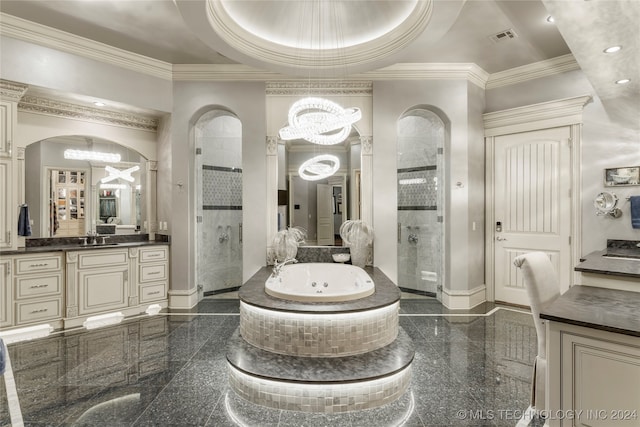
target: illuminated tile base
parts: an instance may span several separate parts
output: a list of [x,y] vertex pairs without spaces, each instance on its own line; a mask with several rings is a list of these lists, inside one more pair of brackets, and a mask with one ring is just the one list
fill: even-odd
[[374,408],[393,402],[402,396],[410,385],[411,371],[410,365],[398,372],[384,377],[365,381],[341,383],[303,383],[276,381],[252,376],[238,370],[228,363],[231,388],[241,397],[253,403],[271,408],[305,412],[330,413],[339,413]]
[[261,349],[280,354],[310,357],[336,357],[361,354],[381,348],[393,342],[398,335],[398,302],[380,308],[356,312],[328,313],[294,313],[257,307],[241,301],[240,308],[240,334],[247,342]]

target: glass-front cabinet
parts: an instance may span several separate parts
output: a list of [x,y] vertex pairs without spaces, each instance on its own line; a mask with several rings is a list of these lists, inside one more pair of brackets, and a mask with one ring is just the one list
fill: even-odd
[[51,235],[57,237],[74,236],[83,235],[85,232],[85,206],[86,184],[86,172],[77,170],[52,170],[51,175],[51,185],[52,193],[50,203],[51,217],[50,226]]

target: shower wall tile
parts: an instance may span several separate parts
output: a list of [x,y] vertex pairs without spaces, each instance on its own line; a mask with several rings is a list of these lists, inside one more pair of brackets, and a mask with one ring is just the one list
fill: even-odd
[[198,252],[198,284],[203,286],[205,292],[241,286],[242,282],[242,244],[240,240],[240,225],[242,221],[242,210],[204,210],[203,215],[203,221],[200,225],[202,237]]
[[[407,169],[399,169],[397,174],[398,178],[398,209],[410,209],[433,210],[437,209],[438,200],[437,199],[437,192],[438,184],[436,179],[437,175],[437,171],[433,165],[424,167],[406,170]],[[408,183],[404,183],[408,180],[415,180],[414,182]]]
[[202,174],[202,201],[204,209],[237,209],[242,207],[242,170],[217,167],[218,166],[203,165]]

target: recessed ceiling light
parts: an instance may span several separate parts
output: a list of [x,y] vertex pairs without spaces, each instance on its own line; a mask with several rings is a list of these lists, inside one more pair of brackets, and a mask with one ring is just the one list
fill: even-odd
[[616,81],[615,83],[618,84],[626,84],[630,82],[631,80],[627,78],[623,79],[621,79]]
[[93,103],[95,106],[102,107],[106,105],[107,104],[105,104],[101,102],[97,101]]
[[617,45],[606,48],[603,52],[606,53],[614,53],[619,51],[623,48],[621,47],[623,46]]
[[554,20],[553,16],[549,15],[546,19],[547,22],[551,23],[555,22],[555,18]]

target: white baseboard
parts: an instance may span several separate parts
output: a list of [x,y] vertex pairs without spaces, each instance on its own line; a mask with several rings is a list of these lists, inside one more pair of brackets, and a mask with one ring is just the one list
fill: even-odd
[[486,301],[486,285],[482,285],[470,290],[457,290],[443,289],[442,294],[442,304],[449,309],[458,309],[462,310],[466,309],[470,309]]
[[187,290],[171,290],[168,292],[169,298],[169,309],[190,309],[196,306],[198,302],[198,297],[197,286]]

